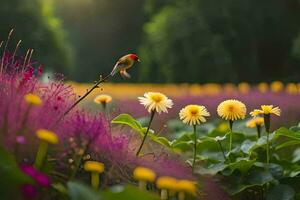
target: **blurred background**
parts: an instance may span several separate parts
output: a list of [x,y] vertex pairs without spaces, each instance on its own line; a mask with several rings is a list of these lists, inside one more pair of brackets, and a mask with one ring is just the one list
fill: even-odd
[[[15,29],[13,46],[22,38],[22,50],[29,48],[35,48],[34,59],[44,64],[47,71],[64,73],[68,79],[78,82],[91,82],[97,79],[100,75],[109,73],[117,59],[125,54],[133,52],[138,54],[143,62],[130,71],[132,78],[131,82],[172,83],[238,83],[244,81],[250,83],[269,82],[280,80],[286,82],[300,82],[300,2],[295,0],[190,0],[56,0],[1,0],[0,13],[0,38],[5,40],[10,29]],[[122,81],[122,78],[115,78],[115,82]]]

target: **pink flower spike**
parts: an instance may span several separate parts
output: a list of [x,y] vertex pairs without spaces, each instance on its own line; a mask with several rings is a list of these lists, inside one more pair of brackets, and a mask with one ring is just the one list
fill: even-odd
[[17,136],[16,138],[16,142],[19,144],[25,144],[26,142],[26,138],[23,136]]

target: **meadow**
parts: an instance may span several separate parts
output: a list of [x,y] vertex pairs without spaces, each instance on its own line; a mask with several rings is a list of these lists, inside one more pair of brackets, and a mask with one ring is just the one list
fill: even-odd
[[44,80],[42,66],[31,60],[30,50],[25,56],[18,56],[5,49],[1,61],[0,80],[1,84],[0,119],[0,135],[1,139],[0,158],[0,199],[65,199],[80,200],[103,199],[107,200],[124,199],[136,200],[175,199],[294,199],[300,196],[299,185],[300,160],[299,156],[300,134],[299,118],[300,114],[300,83],[284,84],[280,81],[251,85],[247,83],[233,84],[169,84],[165,85],[153,84],[116,84],[108,83],[100,84],[88,97],[81,101],[85,94],[92,84],[81,84],[65,81],[63,75],[55,75]]

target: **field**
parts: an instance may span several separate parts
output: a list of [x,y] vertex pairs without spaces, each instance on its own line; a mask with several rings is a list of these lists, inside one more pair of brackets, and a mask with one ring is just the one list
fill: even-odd
[[[299,124],[300,112],[300,83],[284,84],[280,81],[251,85],[247,83],[233,84],[165,84],[122,84],[104,83],[102,78],[96,85],[67,82],[60,76],[49,78],[45,83],[41,68],[28,60],[5,51],[2,59],[0,79],[1,84],[0,119],[1,129],[0,168],[1,176],[0,199],[103,199],[107,200],[128,199],[132,200],[179,199],[291,199],[299,197],[299,178],[300,166],[299,162],[300,128]],[[107,80],[119,74],[107,76]]]

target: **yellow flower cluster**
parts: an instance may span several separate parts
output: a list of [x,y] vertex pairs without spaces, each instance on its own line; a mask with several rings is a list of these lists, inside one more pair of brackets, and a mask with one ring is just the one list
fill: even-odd
[[[144,91],[158,91],[172,97],[199,96],[215,96],[224,93],[231,94],[235,93],[236,94],[240,93],[244,94],[249,92],[251,88],[252,89],[260,91],[261,93],[272,92],[276,93],[279,92],[285,92],[289,94],[300,94],[300,83],[289,83],[285,85],[279,81],[275,81],[269,84],[264,82],[255,85],[251,85],[245,82],[242,82],[237,85],[231,84],[222,84],[224,85],[214,83],[204,84],[128,84],[106,83],[100,86],[105,91],[109,91],[112,96],[117,99],[121,99],[125,97],[131,99],[133,99],[144,94]],[[91,84],[84,84],[80,83],[70,82],[79,96],[85,93],[87,88],[90,88]],[[94,99],[97,96],[92,94],[90,98]],[[123,92],[126,91],[126,93]]]
[[262,117],[256,117],[252,119],[247,122],[246,126],[249,128],[254,128],[258,126],[263,126],[264,124],[264,118]]
[[[172,177],[166,176],[162,176],[157,178],[156,183],[157,188],[158,188],[162,190],[168,190],[174,192],[183,192],[192,195],[196,196],[197,188],[195,182],[188,180],[178,180]],[[142,167],[137,167],[133,172],[134,179],[144,182],[145,181],[150,183],[155,181],[155,179],[156,175],[154,171],[148,168]]]

